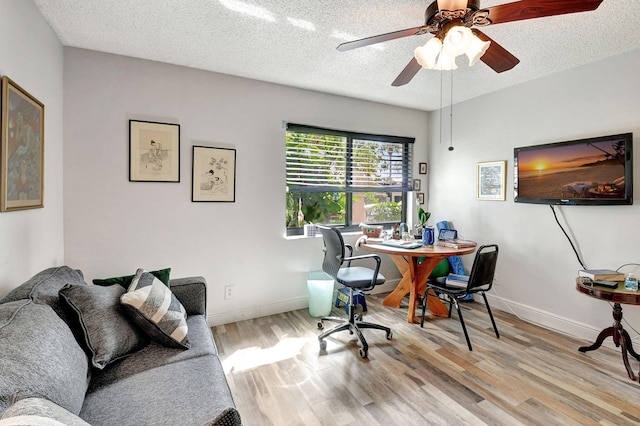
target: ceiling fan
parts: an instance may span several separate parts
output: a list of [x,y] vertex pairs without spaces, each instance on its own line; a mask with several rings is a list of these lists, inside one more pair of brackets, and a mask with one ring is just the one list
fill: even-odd
[[479,6],[480,0],[435,0],[425,10],[425,24],[420,26],[343,43],[337,47],[337,51],[346,51],[378,43],[416,35],[431,33],[435,36],[427,42],[423,51],[416,49],[415,56],[393,82],[391,86],[401,86],[409,83],[422,67],[437,69],[455,69],[455,62],[450,54],[457,55],[464,53],[463,49],[452,50],[452,46],[462,41],[466,49],[473,40],[473,53],[466,52],[471,65],[480,60],[498,73],[512,69],[521,61],[477,28],[490,25],[536,18],[596,10],[603,0],[523,0],[482,9]]

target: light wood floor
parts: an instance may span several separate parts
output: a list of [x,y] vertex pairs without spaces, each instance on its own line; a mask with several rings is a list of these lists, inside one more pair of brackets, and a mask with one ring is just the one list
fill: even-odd
[[[345,331],[327,339],[327,351],[319,351],[317,322],[306,309],[214,327],[213,332],[236,404],[246,425],[615,425],[640,425],[640,385],[629,380],[618,351],[604,347],[583,355],[576,348],[593,342],[580,341],[527,323],[510,314],[493,309],[501,337],[496,339],[483,304],[476,302],[465,303],[463,312],[474,350],[469,353],[456,313],[452,318],[430,317],[424,328],[406,323],[406,308],[395,309],[381,306],[381,295],[367,297],[368,310],[365,320],[392,326],[393,340],[386,341],[384,331],[364,330],[369,346],[369,359],[359,358],[357,339]],[[345,316],[344,309],[334,309],[334,314]],[[632,358],[632,367],[637,372],[638,362]]]

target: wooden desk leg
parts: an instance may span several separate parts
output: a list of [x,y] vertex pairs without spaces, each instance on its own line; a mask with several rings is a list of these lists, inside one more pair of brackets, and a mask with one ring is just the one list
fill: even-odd
[[[417,322],[415,318],[415,309],[417,302],[417,296],[425,292],[427,279],[434,269],[443,258],[438,258],[428,257],[419,263],[420,257],[411,257],[408,259],[403,256],[390,255],[390,257],[403,276],[401,280],[396,287],[383,301],[384,306],[399,308],[404,297],[409,294],[408,322],[411,323]],[[449,309],[435,296],[428,299],[430,311],[436,315],[447,315]]]
[[420,257],[410,257],[408,262],[411,275],[413,278],[410,293],[407,322],[412,323],[416,323],[420,321],[415,318],[415,312],[417,301],[417,295],[424,291],[426,288],[426,281],[435,268],[442,259],[443,258],[428,257],[424,259],[422,263],[419,263]]
[[390,257],[402,275],[402,278],[396,287],[383,301],[384,306],[399,308],[404,297],[410,293],[411,285],[411,274],[408,261],[402,256],[398,256],[390,255]]
[[624,364],[630,378],[635,381],[639,379],[638,378],[631,369],[628,358],[628,353],[638,360],[640,361],[640,357],[635,351],[632,346],[632,342],[628,333],[623,328],[621,323],[622,317],[622,308],[619,303],[615,303],[613,309],[613,314],[614,322],[613,326],[606,328],[600,332],[595,342],[590,346],[584,346],[579,348],[579,352],[585,352],[597,349],[601,346],[606,337],[611,336],[616,347],[621,347],[621,353]]

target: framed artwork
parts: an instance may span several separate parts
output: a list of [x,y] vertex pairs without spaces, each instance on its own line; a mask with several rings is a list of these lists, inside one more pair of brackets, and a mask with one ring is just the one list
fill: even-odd
[[235,202],[236,150],[225,148],[216,148],[201,146],[193,146],[192,179],[192,202]]
[[424,205],[424,193],[418,193],[417,196],[418,203],[422,205],[423,203]]
[[171,124],[143,121],[129,120],[129,144],[130,148],[129,165],[129,181],[154,182],[180,182],[180,126],[176,124]]
[[477,200],[494,200],[505,201],[505,196],[506,174],[505,176],[506,161],[496,161],[492,162],[482,162],[477,164]]
[[5,75],[1,80],[2,100],[1,113],[0,190],[0,211],[5,212],[43,207],[44,179],[44,105]]
[[416,191],[420,191],[421,187],[421,180],[419,179],[414,179],[413,182],[413,190]]
[[427,163],[423,162],[419,163],[419,174],[427,174]]

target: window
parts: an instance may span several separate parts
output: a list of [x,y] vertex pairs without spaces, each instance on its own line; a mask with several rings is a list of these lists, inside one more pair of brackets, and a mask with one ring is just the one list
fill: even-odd
[[356,230],[360,222],[383,224],[406,222],[407,191],[411,191],[411,165],[413,138],[366,134],[317,128],[295,124],[288,124],[286,134],[286,176],[287,192],[286,221],[287,235],[302,234],[302,225],[307,223],[341,225],[347,230]]

